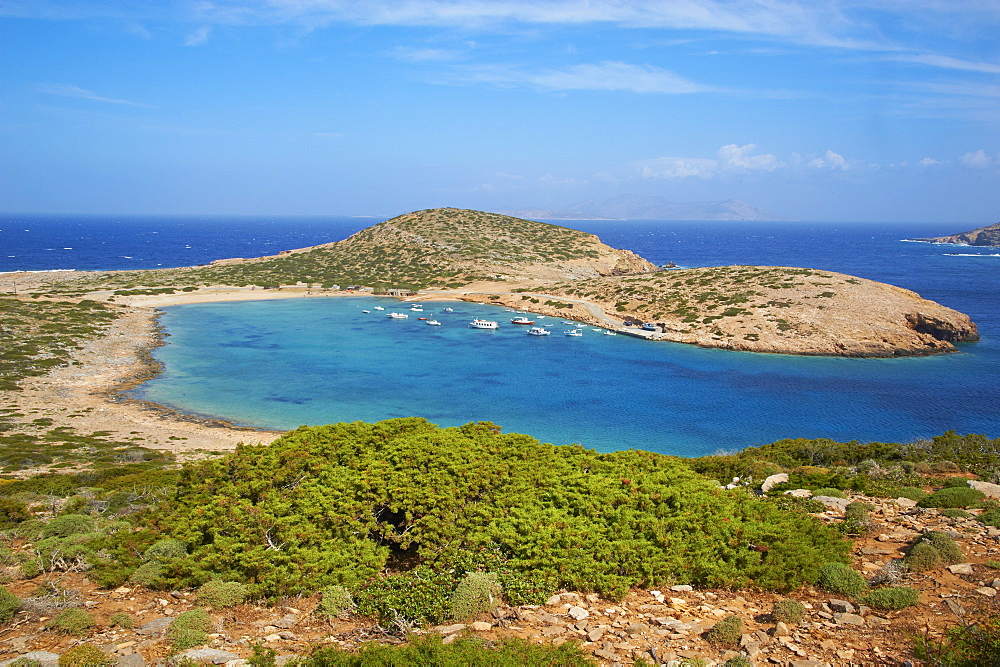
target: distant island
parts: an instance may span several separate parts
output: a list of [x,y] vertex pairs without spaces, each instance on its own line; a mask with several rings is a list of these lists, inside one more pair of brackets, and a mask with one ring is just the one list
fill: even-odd
[[560,209],[505,210],[500,212],[504,214],[528,219],[559,220],[586,219],[602,220],[607,219],[721,221],[786,221],[791,219],[738,200],[732,199],[723,201],[686,203],[671,201],[662,197],[625,194],[605,201],[585,201]]
[[224,259],[207,266],[157,270],[34,275],[17,280],[24,291],[32,279],[47,296],[100,297],[133,306],[156,306],[195,301],[325,295],[348,290],[400,296],[463,300],[496,304],[565,318],[649,339],[744,351],[826,356],[883,357],[933,354],[956,351],[955,343],[979,340],[976,325],[965,315],[901,288],[852,276],[806,268],[753,266],[711,267],[677,270],[656,266],[632,252],[609,247],[594,235],[556,225],[479,211],[439,208],[405,214],[365,229],[344,240],[255,259]]
[[982,227],[969,231],[947,236],[927,238],[906,239],[912,241],[986,247],[1000,247],[1000,222],[991,225]]

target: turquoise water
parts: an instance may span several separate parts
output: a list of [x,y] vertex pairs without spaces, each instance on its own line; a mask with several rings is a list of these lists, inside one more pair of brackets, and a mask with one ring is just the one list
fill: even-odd
[[[588,328],[580,339],[561,335],[568,327],[555,317],[537,321],[553,324],[551,337],[527,336],[524,327],[507,324],[513,315],[500,308],[463,303],[429,304],[406,320],[390,320],[384,315],[400,305],[388,299],[346,297],[188,305],[164,309],[163,323],[171,336],[157,355],[166,365],[166,373],[143,389],[144,398],[190,411],[225,417],[241,425],[280,429],[312,424],[418,415],[444,426],[484,419],[555,444],[578,443],[604,451],[634,447],[677,455],[700,455],[794,436],[897,441],[938,434],[952,428],[1000,434],[996,391],[969,387],[969,376],[981,362],[974,353],[907,359],[840,359],[740,353],[608,336]],[[498,331],[472,330],[466,325],[475,316],[501,321]],[[443,325],[434,328],[415,318],[419,315],[437,318]],[[440,312],[446,304],[455,308],[453,313]]]
[[[607,336],[587,329],[583,338],[563,337],[561,320],[553,320],[553,336],[528,337],[503,309],[454,302],[455,313],[441,313],[442,304],[428,305],[424,315],[440,319],[442,327],[431,327],[415,319],[391,321],[372,306],[401,309],[395,300],[366,298],[319,298],[193,305],[165,308],[162,322],[171,336],[155,354],[165,365],[165,373],[137,390],[136,396],[182,410],[261,428],[290,429],[300,425],[417,415],[446,426],[484,419],[556,444],[577,442],[602,451],[635,447],[684,456],[736,449],[788,437],[828,437],[843,441],[908,441],[953,430],[1000,437],[1000,250],[902,242],[906,238],[953,233],[976,225],[763,223],[581,222],[563,223],[595,233],[612,246],[632,249],[655,262],[692,266],[747,264],[799,266],[843,272],[895,284],[966,313],[980,326],[981,342],[963,345],[959,354],[905,359],[849,359],[741,353]],[[502,322],[500,331],[470,330],[465,324],[477,315]],[[287,235],[273,243],[294,243],[302,222],[265,226]],[[215,250],[224,257],[243,241],[234,227],[229,241]],[[206,248],[215,245],[219,227],[204,239]],[[196,225],[185,228],[193,247]]]

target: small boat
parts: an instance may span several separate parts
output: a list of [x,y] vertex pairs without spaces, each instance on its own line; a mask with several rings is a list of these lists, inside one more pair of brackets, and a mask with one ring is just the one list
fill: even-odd
[[433,326],[440,326],[441,324],[439,321],[435,320],[428,320],[427,319],[426,324]]
[[572,321],[564,320],[566,321],[562,321],[562,324],[567,325],[572,325],[576,323]]
[[534,320],[530,320],[526,317],[520,316],[514,318],[510,320],[512,324],[525,325],[530,325],[534,324]]
[[500,327],[496,321],[489,321],[476,318],[468,324],[470,328],[485,329],[497,329]]
[[551,334],[550,330],[540,327],[533,327],[529,329],[525,332],[529,335],[542,336],[547,336]]
[[606,330],[605,332],[604,330],[604,335],[614,336],[618,334],[617,333],[613,331],[610,331]]
[[402,313],[392,312],[387,315],[388,318],[397,319],[404,319],[408,318],[408,314]]
[[374,310],[378,310],[382,311],[386,309],[385,308],[380,306],[376,306],[375,305]]
[[423,308],[419,306],[415,306],[410,308],[410,310],[414,312],[422,312],[423,310]]
[[584,335],[580,329],[571,329],[573,330],[568,330],[564,332],[564,335],[569,336],[579,337]]
[[426,317],[419,317],[416,319],[424,321],[428,320],[428,318]]
[[368,310],[361,310],[363,311],[361,312],[367,314],[371,312]]

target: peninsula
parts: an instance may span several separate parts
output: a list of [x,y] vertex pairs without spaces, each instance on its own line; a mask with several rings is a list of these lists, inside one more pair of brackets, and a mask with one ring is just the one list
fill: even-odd
[[810,355],[887,357],[955,352],[955,343],[977,341],[977,326],[965,315],[901,288],[837,273],[806,268],[751,266],[716,267],[676,270],[656,266],[630,251],[610,248],[593,235],[560,226],[491,213],[443,207],[405,214],[365,229],[344,240],[260,258],[221,259],[207,266],[159,270],[35,275],[36,293],[106,300],[142,307],[197,301],[331,294],[344,288],[390,294],[502,304],[542,314],[554,314],[596,326],[638,334],[650,339],[745,351]]
[[982,227],[969,231],[948,236],[908,239],[911,241],[986,247],[1000,247],[1000,222],[991,225]]

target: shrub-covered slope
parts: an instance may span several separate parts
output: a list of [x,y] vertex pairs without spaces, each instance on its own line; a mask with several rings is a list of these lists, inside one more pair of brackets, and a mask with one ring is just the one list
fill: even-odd
[[621,595],[631,586],[689,583],[713,586],[791,589],[815,578],[821,563],[846,558],[846,543],[810,516],[781,510],[740,490],[728,491],[694,474],[676,459],[637,450],[601,454],[576,446],[552,446],[520,434],[503,434],[491,423],[472,423],[460,428],[439,428],[418,417],[379,422],[302,427],[268,446],[242,447],[226,459],[186,468],[170,513],[160,522],[163,531],[189,545],[190,553],[174,570],[190,580],[219,577],[253,584],[256,593],[274,596],[318,589],[335,583],[354,588],[386,569],[405,570],[420,564],[441,567],[479,557],[487,570],[499,555],[507,568],[551,586]]

